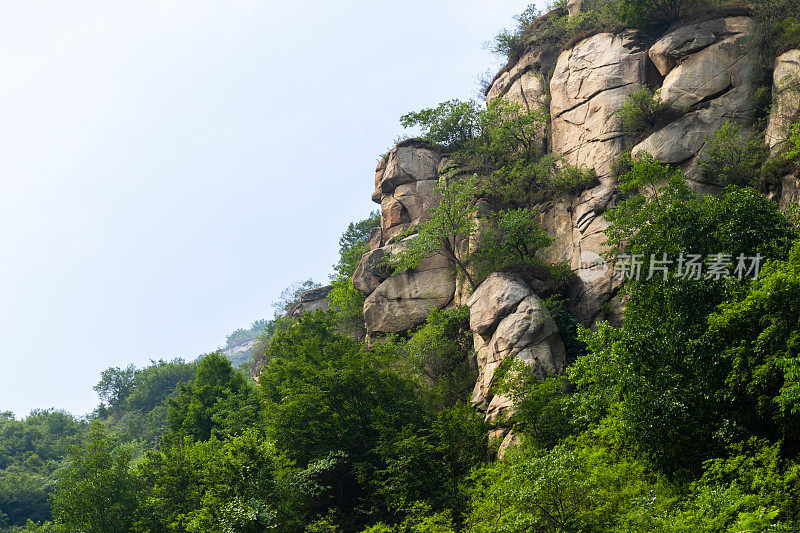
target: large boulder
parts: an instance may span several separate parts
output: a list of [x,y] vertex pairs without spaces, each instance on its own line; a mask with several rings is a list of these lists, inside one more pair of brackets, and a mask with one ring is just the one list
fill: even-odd
[[790,124],[797,123],[800,118],[800,50],[794,49],[781,55],[776,59],[773,74],[773,86],[772,90],[773,102],[766,132],[766,142],[775,156],[781,151],[790,135]]
[[725,123],[751,124],[758,73],[760,66],[758,52],[752,44],[754,21],[746,15],[714,19],[686,25],[668,32],[650,48],[649,55],[664,78],[660,91],[662,101],[677,110],[684,111],[684,115],[651,134],[631,150],[634,156],[646,151],[661,162],[682,166],[695,187],[702,191],[712,190],[703,181],[698,165],[702,158],[709,137],[714,135]]
[[472,403],[485,413],[486,421],[501,423],[492,436],[503,441],[511,428],[502,424],[503,417],[513,411],[513,401],[509,397],[493,393],[497,369],[511,357],[532,367],[539,378],[563,372],[565,360],[565,351],[556,325],[536,290],[532,287],[542,276],[536,273],[530,275],[520,272],[505,271],[491,274],[477,289],[469,299],[470,321],[473,332],[479,374],[472,395]]
[[509,68],[502,71],[491,84],[486,95],[487,104],[501,97],[519,104],[528,111],[547,108],[549,101],[546,79],[543,70],[550,59],[543,50],[531,50],[522,57],[519,61]]
[[364,316],[368,334],[406,331],[413,326],[424,322],[431,310],[443,308],[452,302],[455,290],[455,280],[452,268],[447,259],[440,255],[433,255],[422,260],[415,269],[394,275],[383,281],[367,296],[364,306]]
[[372,199],[381,205],[381,246],[392,242],[410,227],[424,219],[429,210],[439,201],[434,189],[438,182],[441,157],[438,151],[425,142],[417,140],[409,140],[401,143],[387,153],[376,168],[375,187]]
[[602,179],[611,175],[613,164],[625,148],[628,140],[622,128],[622,120],[617,111],[629,96],[647,83],[648,65],[647,51],[636,31],[625,31],[617,34],[601,33],[583,40],[559,56],[550,84],[551,102],[552,146],[553,152],[563,155],[570,164],[587,167],[595,170]]
[[329,285],[310,290],[302,293],[300,300],[291,311],[290,316],[297,318],[307,313],[312,313],[318,310],[326,310],[331,308],[327,298],[333,287]]

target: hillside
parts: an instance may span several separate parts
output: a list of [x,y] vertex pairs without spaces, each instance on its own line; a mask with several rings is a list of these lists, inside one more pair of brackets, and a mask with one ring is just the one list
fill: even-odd
[[[800,530],[800,24],[799,0],[776,0],[751,4],[696,0],[570,0],[541,15],[532,6],[518,17],[519,27],[498,34],[494,47],[509,63],[485,84],[485,102],[452,100],[401,116],[400,122],[417,136],[402,139],[378,160],[372,197],[381,210],[345,228],[329,286],[297,285],[286,290],[274,320],[257,322],[230,335],[225,349],[190,363],[161,361],[142,369],[108,369],[96,388],[104,402],[87,422],[59,412],[39,412],[22,421],[0,417],[0,530],[23,532],[573,532],[756,532]],[[252,356],[252,362],[237,370],[230,362]]]

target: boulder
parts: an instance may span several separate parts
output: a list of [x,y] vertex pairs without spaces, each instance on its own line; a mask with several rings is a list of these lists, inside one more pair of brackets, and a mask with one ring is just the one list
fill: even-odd
[[709,137],[714,135],[726,122],[745,124],[751,123],[759,66],[758,52],[752,44],[753,20],[745,16],[719,18],[686,25],[668,32],[649,49],[650,56],[664,78],[660,93],[662,100],[676,109],[685,111],[685,115],[666,125],[643,140],[632,149],[632,156],[646,151],[661,162],[681,165],[696,188],[704,192],[712,192],[715,187],[704,183],[698,167]]
[[611,176],[613,164],[625,148],[628,140],[622,129],[622,121],[617,111],[629,96],[647,83],[648,62],[647,50],[640,40],[637,32],[628,30],[617,34],[601,33],[580,41],[572,48],[560,54],[550,84],[551,101],[552,147],[554,152],[563,155],[570,164],[594,169],[602,179]]
[[378,333],[401,332],[425,321],[431,309],[440,309],[452,302],[455,289],[455,281],[452,269],[447,259],[440,255],[434,255],[422,260],[416,269],[391,276],[380,284],[376,289],[367,296],[364,306],[364,317],[368,333]]
[[411,140],[399,144],[387,153],[376,168],[375,189],[372,199],[379,204],[382,195],[390,194],[399,185],[421,181],[438,179],[438,168],[440,157],[437,151],[430,147],[426,142]]
[[543,55],[543,50],[532,50],[527,53],[515,64],[510,68],[500,73],[492,83],[486,95],[487,104],[502,97],[519,104],[528,111],[538,109],[547,108],[549,101],[545,77],[543,73],[543,62],[547,62],[549,58]]
[[367,296],[371,293],[384,281],[391,275],[391,267],[385,264],[390,255],[385,248],[378,248],[365,254],[362,258],[355,270],[352,280],[354,288]]
[[329,285],[304,292],[301,296],[299,303],[295,305],[290,314],[293,317],[298,318],[304,314],[313,312],[319,310],[326,310],[331,308],[327,298],[333,287]]
[[417,140],[409,140],[401,143],[387,153],[376,168],[375,187],[372,199],[381,205],[381,232],[379,241],[371,239],[370,246],[374,249],[392,242],[414,225],[423,220],[438,201],[438,195],[434,192],[438,181],[441,155],[427,143]]
[[766,132],[766,142],[774,155],[780,153],[790,135],[790,124],[797,123],[800,118],[800,50],[794,49],[781,55],[776,59],[773,74],[773,86],[772,90],[773,102]]
[[[535,373],[539,378],[563,372],[565,353],[556,325],[543,302],[529,283],[537,278],[529,276],[525,279],[510,272],[498,272],[490,275],[476,290],[469,300],[471,325],[479,374],[471,398],[472,403],[484,412],[487,421],[499,421],[513,409],[513,401],[508,396],[492,394],[492,387],[496,380],[496,370],[510,358],[514,358],[534,368]],[[499,427],[497,437],[502,439],[511,428]]]
[[522,280],[510,274],[500,273],[493,273],[483,282],[467,301],[467,305],[470,307],[470,330],[482,335],[494,329],[503,317],[507,315],[509,310],[517,306],[531,291],[530,287]]

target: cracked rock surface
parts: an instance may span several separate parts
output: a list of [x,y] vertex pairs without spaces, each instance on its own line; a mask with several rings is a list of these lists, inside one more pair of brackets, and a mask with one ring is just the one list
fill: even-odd
[[[471,398],[472,404],[485,413],[486,421],[497,422],[513,410],[513,402],[509,397],[494,393],[492,387],[496,382],[496,370],[511,358],[521,361],[532,367],[538,378],[563,372],[565,360],[565,350],[556,325],[542,300],[532,285],[537,279],[526,279],[512,272],[500,271],[492,274],[479,286],[466,303],[470,308],[470,326],[473,332],[479,374]],[[504,440],[511,428],[499,427],[493,431],[493,438]]]

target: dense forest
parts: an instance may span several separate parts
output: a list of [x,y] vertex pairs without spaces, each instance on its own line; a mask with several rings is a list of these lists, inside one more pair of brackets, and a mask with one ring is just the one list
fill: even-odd
[[[567,306],[570,267],[543,263],[536,252],[551,245],[532,204],[589,187],[599,178],[592,170],[571,166],[541,148],[548,117],[500,99],[489,104],[453,101],[402,116],[402,125],[417,128],[423,141],[447,153],[451,162],[438,188],[442,201],[414,231],[416,238],[384,266],[400,273],[460,237],[478,235],[471,216],[478,200],[492,207],[492,221],[475,249],[446,248],[454,269],[474,288],[500,268],[547,268],[554,283],[546,304],[557,324],[568,353],[565,372],[541,377],[521,365],[504,368],[494,388],[514,399],[514,414],[495,423],[513,427],[520,440],[500,458],[492,427],[468,400],[477,375],[468,307],[432,310],[425,323],[407,332],[364,339],[363,296],[350,281],[380,219],[378,212],[347,226],[340,239],[340,256],[331,276],[330,308],[294,318],[289,314],[301,291],[316,286],[308,280],[289,288],[276,305],[276,316],[232,333],[227,346],[254,339],[251,361],[237,368],[220,350],[191,360],[154,361],[147,367],[108,368],[95,385],[101,404],[85,419],[57,410],[35,411],[22,420],[0,412],[0,532],[354,532],[371,533],[526,532],[775,532],[800,530],[800,207],[782,209],[760,192],[767,183],[800,167],[800,124],[795,124],[785,150],[775,154],[762,145],[770,98],[765,95],[752,128],[728,124],[711,138],[701,171],[717,180],[721,193],[704,197],[688,186],[682,169],[628,154],[615,164],[621,200],[604,215],[612,224],[606,232],[607,261],[636,256],[759,257],[759,275],[690,277],[679,275],[680,263],[665,267],[664,275],[625,279],[621,291],[626,305],[623,324],[577,325]],[[581,35],[621,25],[657,35],[678,18],[740,7],[729,2],[665,0],[593,0],[572,18],[560,4],[544,17],[531,8],[519,17],[519,28],[498,35],[495,50],[514,62],[528,46],[549,46],[561,51]],[[800,43],[799,0],[770,0],[754,5],[758,46],[766,58]],[[673,113],[645,88],[631,96],[619,111],[633,136]]]

